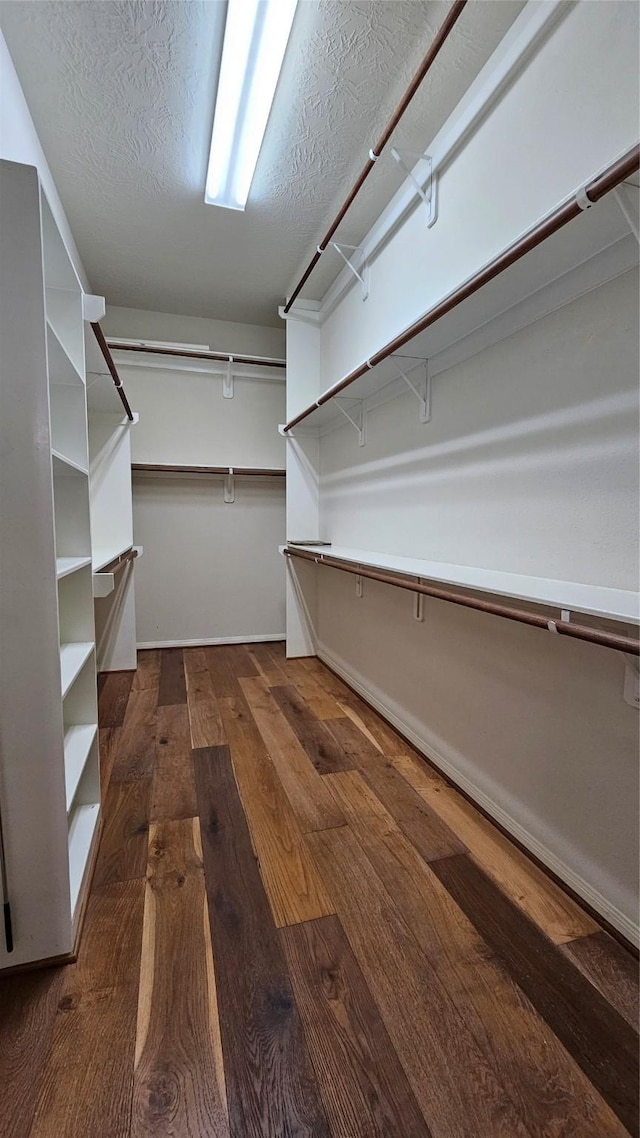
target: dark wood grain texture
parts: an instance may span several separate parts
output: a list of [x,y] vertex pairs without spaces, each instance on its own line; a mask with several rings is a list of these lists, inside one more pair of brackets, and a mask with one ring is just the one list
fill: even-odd
[[304,842],[301,830],[245,700],[241,697],[234,699],[220,699],[221,714],[229,743],[232,765],[254,848],[258,859],[259,871],[269,900],[276,925],[282,926],[304,920],[311,920],[333,912],[333,908]]
[[215,698],[232,698],[238,695],[239,691],[238,681],[231,666],[230,658],[228,654],[226,646],[207,646],[204,650],[204,655],[212,683]]
[[459,855],[431,863],[431,868],[524,993],[555,1033],[629,1132],[638,1135],[638,1038],[628,1024],[558,949],[508,899],[468,856]]
[[221,745],[226,743],[217,697],[214,690],[212,678],[207,666],[207,661],[204,648],[184,650],[184,659],[187,693],[187,702],[191,735],[191,747],[196,748]]
[[465,847],[454,832],[407,782],[395,767],[392,760],[373,755],[369,762],[359,764],[363,777],[397,822],[399,827],[413,843],[427,861],[465,851]]
[[157,691],[151,687],[140,690],[131,690],[123,723],[121,728],[111,774],[111,782],[132,781],[151,777],[154,768],[156,735],[155,716],[157,704]]
[[344,817],[323,780],[299,742],[289,723],[261,678],[242,678],[240,682],[246,701],[270,759],[274,766],[301,829],[306,832],[344,824]]
[[456,1138],[531,1138],[498,1077],[494,1073],[461,1013],[457,1010],[440,980],[348,826],[309,834],[306,838],[336,904],[336,911],[377,1005],[421,1110],[434,1136],[455,1134]]
[[601,931],[569,942],[562,946],[565,953],[590,981],[636,1031],[638,1028],[639,996],[639,972],[638,961],[630,952],[605,932]]
[[36,1105],[36,1099],[40,1088],[52,1041],[55,1018],[65,973],[65,968],[48,968],[29,973],[20,973],[0,979],[0,1132],[4,1138],[29,1138]]
[[229,1130],[205,887],[199,852],[199,830],[197,818],[157,822],[150,828],[150,855],[146,886],[138,1010],[131,1136],[135,1138],[202,1138],[228,1138]]
[[181,648],[162,649],[158,696],[158,706],[171,705],[186,703],[186,688],[184,671],[183,652]]
[[144,879],[116,883],[92,891],[89,901],[83,938],[77,963],[66,968],[55,1021],[51,1051],[45,1070],[30,1138],[128,1138],[130,1132],[137,1005],[144,897]]
[[533,1138],[579,1134],[583,1138],[623,1138],[623,1127],[558,1040],[521,991],[434,874],[367,785],[359,772],[345,772],[325,779],[341,805],[354,835],[448,994],[477,1041]]
[[234,776],[228,748],[222,747],[193,751],[212,942],[218,986],[218,1000],[231,1138],[294,1138],[320,1138],[329,1134],[294,999],[284,955],[261,881]]
[[156,753],[152,783],[150,820],[185,818],[196,816],[197,808],[191,754],[191,737],[189,715],[186,704],[158,706],[156,721],[157,736]]
[[396,1138],[429,1138],[430,1134],[371,994],[338,919],[332,916],[282,929],[281,933],[297,1002],[333,1138]]
[[317,770],[322,774],[327,774],[354,768],[354,762],[345,752],[324,722],[315,717],[295,688],[289,685],[271,687],[270,691]]
[[123,722],[129,696],[135,674],[135,671],[106,672],[100,676],[98,711],[100,727],[111,728],[120,727]]
[[138,650],[137,657],[137,669],[134,674],[132,686],[132,691],[150,690],[157,694],[159,686],[162,649]]
[[130,782],[112,783],[107,793],[104,808],[103,828],[94,877],[94,888],[114,882],[144,877],[146,870],[151,788],[151,779],[143,779]]

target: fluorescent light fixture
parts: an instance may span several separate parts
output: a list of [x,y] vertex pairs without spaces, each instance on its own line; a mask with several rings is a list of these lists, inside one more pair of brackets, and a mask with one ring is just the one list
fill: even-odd
[[228,0],[221,67],[217,95],[205,192],[205,202],[238,210],[244,210],[257,163],[298,0]]

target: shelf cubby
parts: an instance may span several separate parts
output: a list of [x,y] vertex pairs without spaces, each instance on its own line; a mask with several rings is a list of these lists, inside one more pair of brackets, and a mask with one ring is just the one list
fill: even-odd
[[50,390],[51,440],[52,452],[76,472],[88,472],[87,417],[85,394],[83,387],[66,384],[52,384]]
[[54,513],[56,557],[82,557],[89,556],[91,552],[91,541],[89,517],[89,492],[87,476],[76,470],[58,456],[53,456],[54,476]]

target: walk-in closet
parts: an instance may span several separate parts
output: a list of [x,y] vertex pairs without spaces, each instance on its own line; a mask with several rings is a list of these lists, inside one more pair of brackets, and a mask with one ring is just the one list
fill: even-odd
[[638,1093],[640,648],[640,7],[631,0],[28,0],[0,0],[0,894],[0,1135],[24,1138],[640,1138]]

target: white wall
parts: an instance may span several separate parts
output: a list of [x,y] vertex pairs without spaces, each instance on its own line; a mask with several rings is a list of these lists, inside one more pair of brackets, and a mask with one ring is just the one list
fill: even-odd
[[4,37],[0,31],[0,158],[35,166],[37,169],[53,214],[85,291],[91,291],[67,220],[54,183],[52,175],[37,134]]
[[[321,532],[336,544],[634,590],[638,581],[638,279],[635,271],[618,278],[435,378],[432,423],[420,425],[409,394],[369,413],[367,447],[360,449],[352,431],[340,429],[321,440]],[[319,650],[400,724],[452,776],[627,934],[637,921],[638,712],[623,701],[624,660],[618,654],[426,599],[424,624],[412,619],[412,596],[365,581],[363,600],[356,600],[353,579],[335,572],[317,571]]]
[[[235,479],[235,502],[224,504],[221,478],[149,476],[134,476],[134,543],[145,548],[135,567],[137,640],[139,645],[223,642],[284,637],[285,572],[278,548],[285,536],[285,482]],[[234,378],[234,398],[223,398],[220,366],[135,357],[118,365],[130,403],[141,419],[131,434],[132,462],[284,468],[284,441],[276,429],[285,416],[285,388],[283,371],[270,372],[273,378],[246,378],[249,368],[239,368],[246,376]],[[282,330],[123,309],[108,309],[104,324],[110,336],[206,344],[216,351],[284,357]]]

